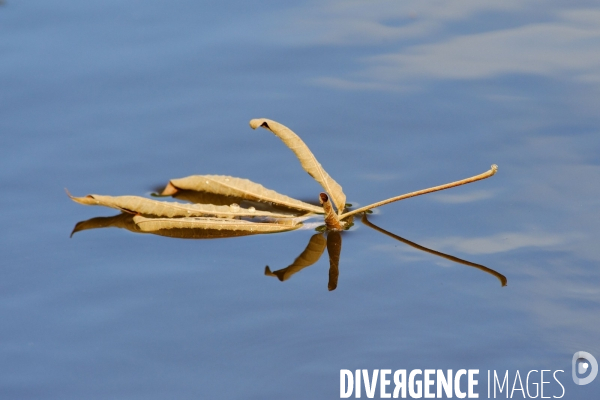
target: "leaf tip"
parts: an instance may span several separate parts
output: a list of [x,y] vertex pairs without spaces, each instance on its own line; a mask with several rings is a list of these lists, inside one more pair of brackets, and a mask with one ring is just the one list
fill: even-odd
[[160,196],[171,196],[178,192],[180,190],[175,186],[173,185],[171,181],[169,181],[169,183],[167,185],[160,194]]
[[328,195],[325,193],[320,193],[319,196],[320,204],[323,204],[329,201]]
[[266,127],[268,127],[267,120],[264,118],[260,118],[256,119],[252,119],[250,122],[250,125],[252,129],[255,129],[264,125],[266,125]]
[[492,175],[496,173],[498,170],[498,166],[495,164],[493,164],[491,165]]
[[83,222],[85,221],[81,221],[77,223],[76,224],[73,229],[69,237],[71,238],[75,235],[74,234],[84,229],[83,226]]

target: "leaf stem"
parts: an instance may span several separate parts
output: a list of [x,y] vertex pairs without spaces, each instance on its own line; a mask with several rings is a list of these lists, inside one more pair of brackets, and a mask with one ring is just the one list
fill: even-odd
[[334,211],[328,196],[326,193],[320,193],[319,198],[320,202],[323,207],[325,213],[324,217],[325,223],[328,229],[333,230],[342,230],[337,214]]
[[494,164],[491,169],[481,174],[472,177],[457,181],[417,191],[394,197],[350,211],[341,215],[338,219],[344,219],[352,215],[358,214],[377,207],[397,201],[413,197],[458,186],[485,179],[494,175],[497,171],[498,167]]

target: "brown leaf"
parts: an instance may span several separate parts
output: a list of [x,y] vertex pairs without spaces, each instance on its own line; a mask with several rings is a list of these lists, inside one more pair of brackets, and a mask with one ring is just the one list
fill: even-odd
[[114,196],[90,195],[83,197],[73,197],[67,192],[70,198],[75,202],[86,205],[99,205],[117,209],[128,213],[168,217],[203,216],[212,216],[224,218],[245,217],[255,217],[288,218],[297,216],[293,214],[274,213],[266,211],[262,211],[251,208],[245,209],[234,203],[228,206],[217,206],[210,204],[186,204],[174,202],[167,202],[154,200],[136,196]]
[[239,197],[227,196],[212,193],[196,191],[192,190],[178,190],[171,196],[174,198],[192,203],[206,204],[219,205],[230,205],[234,203],[238,204],[242,206],[242,202],[247,201],[244,199]]
[[182,218],[148,218],[141,216],[135,216],[134,221],[137,225],[139,229],[145,232],[151,232],[168,229],[207,229],[221,231],[236,231],[254,233],[269,233],[289,231],[297,229],[301,227],[302,223],[298,222],[293,219],[283,220],[276,222],[254,222],[234,219],[190,217]]
[[305,171],[315,179],[327,192],[331,197],[340,215],[345,207],[346,197],[340,185],[332,178],[328,174],[322,167],[308,147],[295,133],[285,126],[272,120],[262,118],[260,119],[254,119],[250,121],[250,125],[254,130],[258,127],[262,127],[269,130],[281,139],[296,155]]
[[214,175],[195,175],[183,178],[171,180],[165,189],[162,194],[175,194],[179,190],[191,190],[241,198],[254,201],[273,203],[287,208],[315,213],[323,213],[320,207],[306,203],[278,193],[252,181],[245,179],[228,176]]
[[342,230],[337,214],[335,213],[326,193],[320,193],[319,198],[325,212],[324,220],[326,225],[329,230]]

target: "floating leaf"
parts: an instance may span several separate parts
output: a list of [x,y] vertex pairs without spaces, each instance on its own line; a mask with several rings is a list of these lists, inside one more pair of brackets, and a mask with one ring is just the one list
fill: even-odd
[[232,219],[191,217],[179,218],[149,218],[141,216],[135,216],[134,221],[140,229],[145,232],[152,232],[167,229],[204,229],[230,231],[240,231],[254,233],[269,233],[280,232],[298,229],[303,224],[292,219],[275,222],[253,222],[249,221]]
[[167,202],[154,200],[136,196],[114,196],[90,195],[83,197],[73,197],[68,193],[69,197],[74,201],[81,204],[90,205],[99,205],[117,209],[129,213],[167,217],[202,216],[212,216],[224,218],[245,217],[258,217],[285,218],[294,217],[297,215],[289,214],[275,213],[253,209],[245,209],[234,203],[228,206],[217,206],[210,204],[186,204],[174,202]]
[[234,203],[240,204],[246,200],[240,197],[228,196],[211,193],[197,191],[191,190],[179,190],[171,196],[179,200],[186,201],[192,203],[208,204],[217,205],[230,205]]
[[[505,287],[507,278],[497,272],[486,267],[423,247],[386,231],[370,223],[365,216],[371,209],[396,201],[477,181],[494,175],[498,166],[492,165],[491,170],[473,177],[391,198],[343,213],[351,204],[345,204],[346,197],[340,185],[329,176],[303,141],[287,127],[269,119],[254,119],[249,122],[253,129],[261,127],[269,130],[281,139],[297,156],[302,166],[327,191],[319,196],[321,207],[286,196],[246,179],[216,175],[200,175],[171,180],[159,196],[171,196],[194,204],[159,201],[136,196],[111,196],[91,195],[80,197],[69,196],[73,201],[87,205],[101,205],[118,209],[124,213],[111,217],[101,217],[79,222],[71,234],[84,230],[111,227],[123,228],[136,233],[144,233],[176,238],[202,239],[221,238],[290,231],[302,227],[302,220],[307,218],[310,213],[324,214],[326,225],[318,227],[317,231],[327,232],[327,238],[321,233],[313,235],[304,251],[286,268],[273,272],[266,266],[265,275],[278,277],[282,281],[287,280],[294,274],[317,262],[327,246],[330,263],[328,288],[333,291],[337,288],[342,240],[340,231],[349,229],[353,224],[353,215],[362,213],[365,224],[413,247],[459,263],[471,266],[496,276]],[[294,212],[279,212],[279,209],[294,210]],[[306,215],[299,215],[301,210]]]
[[[219,205],[230,205],[234,203],[239,204],[241,208],[250,209],[253,207],[257,210],[273,212],[274,213],[292,214],[297,215],[300,210],[293,209],[281,206],[273,205],[270,203],[249,200],[239,197],[221,195],[212,193],[189,190],[179,190],[171,196],[176,199],[191,203],[195,203]],[[158,196],[161,197],[168,197],[166,196]]]
[[260,119],[254,119],[250,121],[250,125],[254,130],[258,127],[262,127],[269,130],[281,139],[296,155],[305,171],[315,179],[325,190],[331,197],[336,207],[339,215],[343,212],[346,198],[341,186],[332,178],[328,174],[322,167],[308,147],[295,133],[285,126],[274,121],[262,118]]
[[339,220],[337,215],[334,211],[330,201],[326,193],[320,193],[319,198],[325,212],[324,220],[326,225],[328,229],[333,230],[341,230],[342,228]]
[[273,203],[288,208],[296,210],[308,211],[314,213],[322,213],[323,211],[320,207],[306,203],[284,195],[246,179],[228,176],[214,175],[195,175],[171,180],[162,193],[164,195],[174,195],[180,190],[191,190],[241,198],[254,201]]

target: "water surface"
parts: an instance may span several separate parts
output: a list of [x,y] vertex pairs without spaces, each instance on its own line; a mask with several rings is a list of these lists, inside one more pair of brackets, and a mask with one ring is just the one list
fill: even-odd
[[[485,370],[562,370],[567,399],[590,399],[600,393],[598,381],[577,388],[570,379],[572,354],[582,349],[600,357],[599,151],[600,10],[594,2],[504,2],[494,5],[473,2],[297,2],[289,6],[274,2],[126,2],[81,3],[68,0],[19,2],[7,0],[0,8],[0,129],[3,243],[0,288],[0,391],[2,398],[85,399],[239,398],[274,399],[339,398],[339,369],[480,368],[480,396],[485,397]],[[343,238],[337,290],[328,292],[328,256],[284,282],[264,275],[265,265],[276,271],[291,264],[315,233],[313,229],[221,240],[180,240],[103,228],[69,235],[77,221],[115,214],[114,210],[86,207],[71,202],[64,192],[146,196],[170,179],[195,174],[218,174],[244,177],[296,198],[315,202],[321,189],[301,168],[293,154],[267,130],[251,131],[248,120],[261,117],[277,120],[298,132],[355,206],[481,173],[493,163],[500,165],[498,175],[478,183],[385,206],[370,218],[371,222],[410,241],[494,269],[509,279],[505,288],[491,275],[417,250],[358,223]]]

